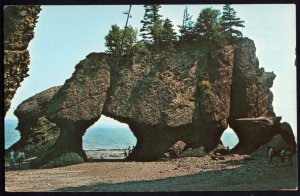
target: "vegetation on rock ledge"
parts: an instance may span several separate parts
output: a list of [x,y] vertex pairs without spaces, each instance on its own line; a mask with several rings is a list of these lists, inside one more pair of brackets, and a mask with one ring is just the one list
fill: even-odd
[[[228,4],[224,4],[222,16],[220,10],[211,8],[206,8],[200,11],[199,15],[196,22],[192,21],[192,17],[188,12],[187,6],[184,11],[183,21],[183,25],[178,25],[180,34],[179,37],[174,29],[171,19],[167,18],[163,20],[161,15],[159,13],[160,5],[154,4],[144,5],[145,11],[144,18],[140,21],[143,25],[140,31],[141,40],[137,41],[137,30],[130,26],[127,27],[127,22],[123,29],[114,24],[105,39],[106,40],[105,44],[108,49],[107,52],[113,56],[113,58],[119,58],[123,55],[131,55],[134,53],[141,53],[149,55],[154,55],[163,53],[166,54],[173,54],[177,52],[177,47],[176,46],[188,41],[198,42],[202,45],[210,48],[217,48],[237,41],[237,39],[242,37],[242,32],[237,29],[244,27],[242,19],[236,17],[236,11]],[[129,19],[130,17],[130,13],[126,13]]]

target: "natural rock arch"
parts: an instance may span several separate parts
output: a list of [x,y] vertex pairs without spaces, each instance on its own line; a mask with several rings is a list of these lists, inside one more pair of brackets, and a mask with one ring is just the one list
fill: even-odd
[[[229,124],[239,136],[240,141],[233,151],[240,153],[251,153],[277,133],[281,134],[287,144],[296,147],[295,140],[291,127],[287,122],[280,123],[280,117],[276,117],[272,105],[273,95],[270,89],[276,74],[269,72],[265,72],[263,68],[259,68],[259,62],[255,54],[255,46],[252,40],[243,37],[237,44],[214,51],[207,47],[196,42],[182,43],[177,54],[173,58],[153,57],[149,60],[138,55],[124,58],[118,65],[111,63],[112,59],[104,53],[93,53],[78,64],[72,77],[60,88],[49,89],[23,102],[17,109],[15,113],[19,119],[18,129],[21,133],[21,139],[12,148],[17,149],[26,148],[31,155],[39,155],[41,151],[46,153],[33,162],[32,167],[48,167],[81,162],[87,159],[82,147],[82,136],[86,130],[104,114],[121,122],[127,123],[138,140],[137,147],[127,160],[155,160],[161,157],[164,151],[178,141],[184,141],[188,147],[196,148],[202,146],[208,151],[212,149],[219,143],[221,135]],[[41,6],[4,6],[4,21],[10,21],[4,25],[4,77],[5,113],[10,106],[10,102],[21,82],[27,75],[29,59],[27,48],[29,40],[33,38],[33,31]],[[190,48],[198,49],[198,56],[184,51],[186,45]],[[27,30],[16,35],[19,27]],[[31,145],[39,148],[36,152],[30,149]],[[70,155],[72,161],[64,161]],[[20,64],[24,65],[20,71]],[[261,137],[258,141],[255,137]]]
[[[234,150],[240,153],[251,153],[271,137],[275,132],[269,132],[281,124],[274,123],[262,128],[257,134],[260,137],[265,137],[263,142],[256,143],[254,148],[249,147],[248,140],[240,139],[242,132],[247,136],[252,134],[239,125],[241,118],[248,118],[253,123],[259,117],[269,121],[279,122],[273,111],[271,87],[276,74],[267,72],[259,68],[258,61],[255,55],[255,47],[252,40],[243,38],[235,45],[212,51],[208,48],[196,42],[184,43],[180,47],[183,51],[172,57],[155,57],[150,61],[144,56],[138,54],[121,59],[118,65],[113,63],[112,57],[104,53],[91,53],[84,60],[77,64],[75,72],[48,102],[44,116],[60,129],[60,134],[55,144],[41,156],[32,163],[31,167],[50,167],[81,162],[88,160],[82,148],[82,137],[86,130],[92,125],[103,115],[113,118],[128,125],[137,139],[137,146],[127,160],[144,161],[156,160],[162,157],[165,151],[178,141],[183,141],[190,148],[204,147],[207,153],[218,145],[222,134],[228,125],[239,135],[240,143]],[[200,55],[195,57],[184,52],[185,44],[199,50]],[[287,140],[294,141],[290,129],[286,135]],[[260,126],[266,126],[263,122]]]
[[[108,62],[109,56],[102,53],[93,53],[88,56],[76,66],[76,70],[50,102],[46,114],[47,118],[58,125],[61,130],[60,135],[55,145],[41,157],[32,163],[32,167],[38,167],[65,153],[74,152],[86,160],[86,156],[82,149],[82,136],[86,129],[99,119],[102,114],[128,124],[137,139],[137,146],[127,160],[149,161],[159,159],[171,145],[180,140],[186,142],[189,147],[195,147],[204,146],[208,151],[214,148],[218,143],[221,135],[227,125],[226,120],[229,116],[231,75],[233,63],[233,47],[229,46],[217,52],[222,56],[222,61],[218,61],[218,58],[204,59],[196,59],[187,64],[178,59],[173,59],[157,58],[152,62],[141,63],[143,59],[130,58],[122,61],[117,69],[112,69]],[[204,105],[208,105],[218,109],[213,111]],[[222,100],[217,93],[221,93],[225,100]],[[203,75],[210,76],[209,82]],[[226,86],[221,88],[221,83]]]

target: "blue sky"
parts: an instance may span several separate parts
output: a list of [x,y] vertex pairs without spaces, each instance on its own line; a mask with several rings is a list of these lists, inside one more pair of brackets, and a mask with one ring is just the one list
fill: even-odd
[[[123,12],[128,10],[129,5],[74,6],[43,6],[35,30],[35,37],[30,43],[29,48],[31,59],[29,74],[30,76],[23,81],[14,98],[10,109],[6,116],[7,119],[17,119],[12,113],[20,103],[33,95],[51,87],[64,84],[65,80],[71,77],[74,70],[75,65],[86,57],[89,53],[105,51],[104,39],[113,24],[117,24],[123,27],[126,21],[126,18]],[[297,129],[296,118],[296,74],[295,59],[296,37],[295,5],[291,4],[271,4],[265,5],[261,4],[243,5],[236,4],[231,6],[237,11],[237,16],[245,21],[245,27],[242,31],[244,36],[253,39],[256,45],[257,55],[261,67],[264,67],[266,71],[273,71],[277,76],[271,89],[274,94],[273,106],[276,114],[283,117],[282,122],[286,121],[290,123],[295,134]],[[183,11],[186,5],[163,5],[160,11],[164,18],[169,18],[175,26],[180,25],[182,21]],[[140,20],[144,17],[144,7],[140,5],[132,5],[132,17],[129,21],[129,25],[139,29],[141,28]],[[212,7],[221,10],[223,5],[187,5],[193,20],[195,21],[201,9],[208,7]],[[108,123],[114,123],[115,121],[111,119],[101,117],[101,121]]]

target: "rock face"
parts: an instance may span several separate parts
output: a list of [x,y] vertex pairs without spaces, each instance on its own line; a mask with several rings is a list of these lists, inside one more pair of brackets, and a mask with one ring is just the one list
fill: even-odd
[[[209,152],[217,147],[220,142],[220,137],[229,124],[240,138],[240,142],[236,149],[242,153],[251,153],[270,139],[276,133],[272,130],[279,127],[280,118],[276,118],[272,106],[272,94],[270,90],[275,75],[259,68],[255,53],[255,46],[251,39],[243,38],[235,45],[227,46],[217,50],[196,42],[182,44],[175,56],[163,54],[152,56],[138,53],[131,56],[125,56],[118,61],[103,53],[92,53],[77,65],[74,73],[59,90],[48,103],[45,117],[59,127],[60,134],[55,145],[31,164],[33,168],[57,166],[67,164],[68,160],[63,160],[67,155],[72,154],[72,163],[80,163],[87,158],[82,148],[82,137],[86,130],[104,114],[128,125],[137,139],[137,145],[127,160],[144,161],[158,160],[171,146],[180,141],[186,144],[185,149],[201,149],[205,152]],[[287,140],[294,141],[292,133],[284,124],[284,132]],[[259,129],[254,131],[250,130],[249,126]],[[256,147],[250,148],[254,140]],[[261,138],[258,142],[251,138]],[[241,118],[247,118],[249,121],[242,121]],[[193,48],[192,52],[187,48]]]
[[297,148],[295,140],[295,136],[294,135],[291,127],[289,123],[285,122],[281,123],[280,122],[280,126],[277,129],[279,134],[281,135],[283,139],[286,143],[287,145],[292,147],[292,150],[295,154],[296,152],[296,148]]
[[19,5],[15,6],[3,6],[3,15],[4,51],[4,62],[3,60],[4,68],[4,110],[5,114],[10,109],[11,101],[16,91],[20,84],[28,75],[27,73],[29,69],[28,66],[30,62],[29,57],[29,53],[27,49],[29,42],[33,39],[34,35],[34,29],[38,19],[38,15],[41,9],[40,6],[27,6]]
[[235,50],[234,65],[232,81],[231,104],[229,123],[230,127],[235,131],[239,138],[239,143],[233,150],[233,152],[242,154],[246,153],[248,154],[254,152],[261,146],[267,142],[276,134],[281,134],[288,143],[294,147],[296,146],[295,139],[291,128],[289,124],[285,122],[280,124],[281,117],[276,119],[272,104],[273,98],[273,94],[270,89],[276,76],[273,72],[265,72],[263,68],[259,68],[259,62],[255,54],[255,46],[253,41],[249,39],[243,39],[245,40],[236,46]]
[[60,135],[54,147],[45,154],[32,163],[32,167],[40,167],[50,161],[67,153],[75,152],[85,159],[85,154],[82,148],[82,137],[88,127],[100,118],[101,114],[114,118],[129,125],[132,131],[137,138],[137,145],[127,160],[151,161],[162,157],[165,151],[176,142],[180,140],[186,143],[188,148],[198,148],[202,146],[208,151],[214,148],[219,142],[220,136],[226,128],[230,110],[230,94],[233,63],[234,47],[228,46],[220,50],[211,52],[208,47],[201,49],[199,57],[207,54],[207,58],[195,58],[188,62],[181,61],[183,54],[179,54],[178,58],[171,58],[167,56],[151,57],[150,61],[143,56],[135,56],[131,58],[121,60],[119,66],[109,63],[109,56],[95,53],[90,55],[76,66],[76,70],[72,76],[52,99],[49,104],[46,116],[50,121],[56,123],[61,129]]
[[286,145],[291,146],[295,153],[296,145],[295,138],[290,125],[286,122],[280,123],[281,117],[259,117],[257,118],[246,118],[236,119],[231,126],[235,131],[239,139],[239,143],[234,147],[231,152],[241,154],[249,154],[256,151],[262,146],[269,142],[275,135],[279,135],[284,139],[282,139]]
[[259,117],[257,118],[244,118],[236,119],[232,126],[233,129],[237,135],[239,139],[239,143],[233,148],[231,152],[233,153],[244,154],[249,154],[255,151],[270,140],[275,134],[278,134],[279,130],[274,128],[280,126],[280,123],[281,117]]
[[235,54],[234,59],[235,65],[233,71],[233,78],[231,100],[231,105],[229,121],[241,118],[268,117],[267,116],[275,117],[272,104],[273,99],[273,95],[270,89],[276,76],[273,72],[265,72],[263,68],[259,68],[259,62],[255,54],[255,46],[253,41],[249,39],[244,39],[235,49]]
[[49,121],[45,116],[46,111],[48,107],[48,103],[52,98],[58,91],[61,87],[52,87],[22,102],[17,108],[14,113],[18,118],[19,122],[17,128],[20,132],[20,140],[9,148],[7,151],[9,151],[12,149],[16,151],[19,150],[24,151],[27,157],[37,156],[51,148],[56,141],[60,133],[60,128],[56,124]]
[[[74,153],[80,156],[74,156],[72,163],[81,163],[82,159],[87,160],[86,154],[82,149],[82,137],[88,127],[95,123],[100,118],[104,103],[105,103],[108,89],[110,85],[110,68],[107,63],[105,54],[101,53],[101,54],[89,54],[86,59],[80,62],[76,67],[76,69],[71,78],[62,86],[49,103],[47,112],[45,112],[46,116],[60,128],[60,134],[54,146],[33,163],[35,165],[42,165],[47,164],[49,159],[53,162],[52,166],[59,165],[56,160],[62,160],[58,157],[69,157],[63,154]],[[76,162],[76,157],[81,157],[78,162]],[[50,168],[51,164],[48,164]]]

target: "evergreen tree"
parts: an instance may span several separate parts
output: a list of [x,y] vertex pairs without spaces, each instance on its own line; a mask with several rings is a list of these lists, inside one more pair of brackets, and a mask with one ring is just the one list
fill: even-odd
[[236,17],[236,11],[229,5],[231,4],[225,4],[223,7],[223,11],[221,19],[222,19],[222,28],[228,38],[238,37],[242,37],[242,32],[236,29],[233,28],[236,27],[246,27],[242,24],[246,21],[243,21]]
[[132,26],[128,26],[125,32],[125,29],[122,30],[122,32],[124,36],[123,40],[123,44],[121,54],[123,53],[127,54],[130,53],[137,41],[137,30],[135,30]]
[[174,42],[178,41],[177,40],[177,35],[173,27],[174,27],[170,19],[166,18],[163,24],[161,45],[166,49],[170,50],[174,50]]
[[195,38],[194,26],[194,22],[191,19],[192,17],[193,16],[188,13],[188,8],[186,7],[184,11],[183,22],[183,24],[182,25],[178,25],[179,29],[180,34],[181,32],[180,40],[191,40]]
[[[108,34],[108,35],[105,36],[105,46],[106,46],[108,50],[106,52],[113,55],[121,55],[125,53],[129,53],[133,46],[136,42],[136,36],[137,34],[135,30],[130,26],[125,29],[121,29],[116,25],[112,25],[111,29]],[[121,49],[122,38],[123,39],[123,43],[122,52]]]
[[161,7],[161,6],[156,4],[148,5],[149,4],[145,5],[144,4],[145,12],[143,20],[141,20],[141,22],[143,25],[140,31],[144,41],[147,43],[151,43],[158,44],[154,42],[156,41],[156,37],[151,34],[151,30],[153,32],[152,26],[153,27],[155,23],[157,27],[158,24],[159,26],[159,21],[161,21],[161,16],[163,16],[158,14],[159,10]]
[[106,52],[108,53],[117,55],[119,51],[121,46],[122,32],[119,26],[115,25],[113,25],[112,24],[111,29],[108,34],[108,35],[105,36],[105,46],[106,46],[108,50]]
[[197,19],[197,21],[195,27],[195,31],[198,38],[201,39],[208,41],[212,41],[213,43],[222,44],[223,44],[224,40],[221,23],[220,20],[220,11],[216,9],[208,8],[206,8],[201,11]]
[[171,20],[167,18],[164,20],[163,27],[163,32],[164,30],[163,36],[163,40],[161,41],[166,42],[175,42],[177,39],[177,35],[173,27],[174,27],[174,26],[171,21]]
[[157,21],[156,21],[150,29],[150,34],[153,41],[151,43],[155,44],[153,45],[156,46],[161,46],[161,45],[163,34],[164,29],[163,28],[163,24],[161,20]]

